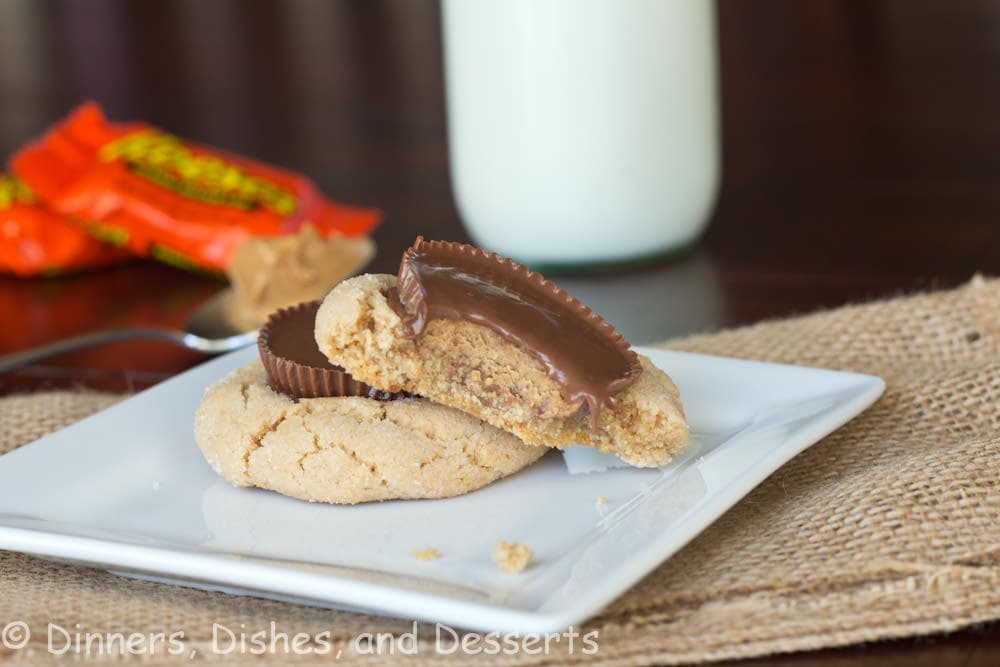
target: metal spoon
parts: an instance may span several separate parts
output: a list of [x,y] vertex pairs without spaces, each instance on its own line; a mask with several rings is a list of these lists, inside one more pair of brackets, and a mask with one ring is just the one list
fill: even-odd
[[139,339],[148,339],[172,342],[208,354],[217,354],[241,348],[254,343],[259,331],[239,331],[229,324],[224,312],[225,303],[231,295],[231,289],[224,289],[193,312],[187,320],[183,331],[163,328],[128,328],[99,331],[59,341],[0,357],[0,374],[45,358],[86,348],[114,342]]

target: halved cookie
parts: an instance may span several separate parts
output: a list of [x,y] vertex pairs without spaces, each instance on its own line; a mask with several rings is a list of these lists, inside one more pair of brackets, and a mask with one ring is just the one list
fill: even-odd
[[593,413],[581,404],[581,398],[568,395],[566,387],[542,361],[492,328],[462,319],[428,319],[419,336],[410,335],[389,298],[398,298],[396,276],[371,274],[355,277],[336,286],[324,300],[316,317],[316,342],[321,352],[361,381],[388,391],[408,391],[462,411],[516,435],[527,444],[563,448],[577,443],[616,454],[632,465],[647,467],[663,465],[688,442],[688,430],[677,389],[668,375],[640,356],[641,372],[628,386],[614,395],[613,406],[601,409],[592,425]]

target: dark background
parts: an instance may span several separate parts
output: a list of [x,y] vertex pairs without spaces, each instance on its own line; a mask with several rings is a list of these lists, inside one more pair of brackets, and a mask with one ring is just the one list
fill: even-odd
[[[1000,2],[978,1],[720,0],[719,18],[724,186],[706,238],[692,254],[665,266],[609,276],[557,279],[639,343],[921,289],[957,285],[975,274],[1000,271],[1000,189]],[[371,270],[394,271],[400,254],[418,232],[432,238],[465,240],[449,189],[438,6],[430,0],[352,1],[173,0],[148,2],[0,0],[0,153],[6,156],[86,98],[97,99],[114,120],[144,119],[182,136],[306,172],[328,194],[342,201],[383,207],[388,217],[375,236],[380,252]],[[191,309],[222,287],[221,283],[146,261],[75,277],[26,281],[0,276],[0,354],[101,327],[137,324],[180,326]],[[0,378],[0,392],[78,385],[121,390],[145,387],[203,360],[200,355],[156,343],[131,343],[46,361]],[[995,625],[941,638],[789,657],[766,662],[803,665],[844,663],[985,665],[1000,663],[1000,633]]]

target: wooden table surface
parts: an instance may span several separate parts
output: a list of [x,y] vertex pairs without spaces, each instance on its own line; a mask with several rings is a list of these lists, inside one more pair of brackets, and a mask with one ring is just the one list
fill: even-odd
[[[920,289],[961,284],[977,272],[1000,274],[1000,4],[986,0],[956,2],[783,0],[764,3],[721,0],[719,18],[723,138],[723,189],[707,235],[693,253],[668,265],[617,275],[557,279],[639,343]],[[466,240],[451,198],[448,175],[438,6],[429,0],[296,2],[197,0],[150,3],[1,0],[0,9],[0,152],[7,155],[85,98],[98,99],[113,119],[144,119],[183,136],[306,172],[338,200],[382,206],[388,217],[375,236],[380,251],[371,270],[394,271],[400,253],[419,232],[431,238]],[[136,325],[180,326],[189,312],[223,286],[218,282],[145,261],[77,276],[40,281],[0,277],[0,354],[102,327]],[[49,360],[0,377],[0,393],[83,385],[118,391],[142,389],[204,360],[202,356],[159,343],[129,343]],[[891,642],[750,661],[758,665],[1000,665],[1000,625],[992,624],[938,637]]]

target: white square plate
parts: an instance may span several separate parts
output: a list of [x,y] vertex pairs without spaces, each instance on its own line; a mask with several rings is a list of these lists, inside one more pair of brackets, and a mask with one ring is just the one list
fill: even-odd
[[[74,425],[0,457],[0,548],[99,566],[130,575],[212,589],[371,612],[480,630],[508,632],[556,632],[590,617],[682,547],[782,464],[868,407],[884,390],[878,377],[639,348],[673,377],[680,389],[694,436],[688,451],[660,470],[621,469],[571,476],[556,452],[524,471],[472,494],[448,500],[398,501],[347,507],[305,503],[265,491],[232,488],[213,473],[196,448],[191,431],[193,413],[207,385],[255,358],[256,348],[248,348],[206,363]],[[491,558],[497,538],[527,543],[536,557],[524,574],[501,573]],[[416,560],[413,549],[438,548],[442,558],[428,563]],[[609,499],[603,509],[594,503],[599,495]]]

